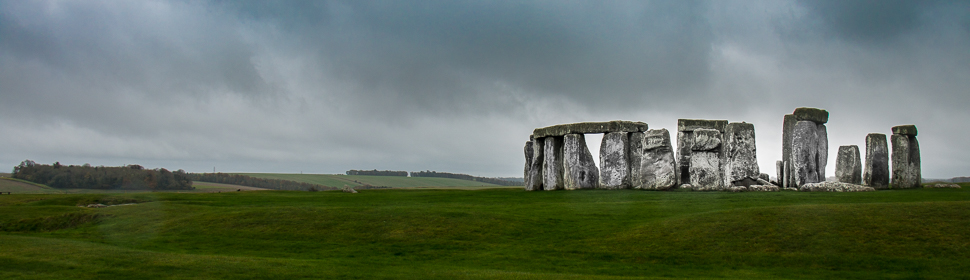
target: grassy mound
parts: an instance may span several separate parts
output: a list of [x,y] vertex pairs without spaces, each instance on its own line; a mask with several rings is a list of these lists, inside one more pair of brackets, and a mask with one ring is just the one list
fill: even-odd
[[[651,279],[674,278],[793,279],[835,279],[960,278],[970,269],[970,189],[908,189],[862,193],[730,193],[611,191],[526,192],[512,188],[471,191],[439,190],[371,190],[353,194],[338,192],[292,192],[270,191],[196,194],[161,193],[77,195],[27,195],[0,197],[0,224],[35,223],[50,218],[98,214],[96,221],[45,230],[0,231],[0,278],[39,279],[113,277],[136,278],[210,278],[511,279]],[[73,206],[90,200],[141,201],[138,205],[91,209]]]

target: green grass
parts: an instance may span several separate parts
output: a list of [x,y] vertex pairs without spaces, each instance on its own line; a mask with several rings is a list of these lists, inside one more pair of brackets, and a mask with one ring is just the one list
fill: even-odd
[[[970,183],[962,189],[924,189],[850,193],[812,193],[790,192],[756,193],[618,191],[579,191],[525,192],[517,189],[461,190],[366,190],[359,193],[266,191],[193,194],[165,193],[33,195],[0,195],[0,279],[92,279],[96,278],[247,279],[287,278],[340,279],[652,279],[675,278],[786,279],[968,279],[970,267]],[[115,204],[132,201],[140,204],[96,209],[80,208],[75,205],[97,202]]]
[[268,173],[238,173],[240,174],[259,178],[287,180],[317,184],[333,187],[356,186],[367,184],[374,186],[385,186],[395,188],[431,188],[454,187],[488,187],[492,188],[501,186],[487,183],[465,180],[446,178],[420,177],[378,176],[350,175],[328,174],[290,174]]

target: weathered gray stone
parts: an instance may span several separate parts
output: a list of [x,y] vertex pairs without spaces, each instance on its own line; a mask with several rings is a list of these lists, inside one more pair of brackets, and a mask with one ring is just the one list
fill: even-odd
[[855,145],[849,145],[847,146],[840,146],[836,163],[836,167],[835,174],[839,182],[859,185],[862,184],[862,165],[859,148]]
[[644,150],[642,154],[641,164],[639,169],[641,170],[639,188],[651,190],[664,190],[672,188],[677,185],[676,167],[673,150],[670,144],[670,137],[669,132],[665,129],[659,129],[655,130],[650,130],[643,134],[644,147],[652,147]]
[[628,155],[629,147],[629,137],[627,132],[611,132],[604,135],[601,142],[600,149],[600,188],[609,189],[623,189],[630,188],[630,167]]
[[816,183],[810,183],[800,186],[798,190],[805,192],[856,192],[875,191],[875,188],[855,184],[851,184],[842,182],[818,182]]
[[800,121],[796,124],[792,134],[792,156],[793,168],[792,172],[796,175],[792,186],[799,186],[810,183],[815,183],[820,181],[818,171],[818,143],[817,126],[814,122],[808,121]]
[[829,114],[826,110],[814,108],[801,107],[794,110],[793,115],[800,121],[811,121],[817,124],[824,124],[828,122]]
[[723,151],[726,155],[726,160],[723,164],[724,168],[724,185],[732,185],[734,182],[749,178],[758,178],[761,174],[757,163],[754,125],[749,123],[730,123],[725,127]]
[[956,184],[936,183],[938,184],[929,184],[925,187],[928,188],[954,188],[959,189],[962,187]]
[[631,132],[629,135],[629,153],[628,153],[630,168],[630,180],[631,188],[640,189],[642,183],[640,178],[642,177],[641,164],[643,156],[644,134],[643,132]]
[[678,119],[678,131],[692,131],[703,128],[708,129],[714,129],[720,131],[724,131],[725,127],[729,122],[726,120],[712,120],[690,119]]
[[794,177],[789,170],[792,170],[791,152],[792,138],[794,127],[798,120],[794,115],[790,114],[784,116],[783,122],[782,141],[783,148],[782,155],[783,166],[782,170],[782,174],[778,179],[784,188],[789,188]]
[[766,182],[769,182],[770,185],[770,175],[766,173],[760,173],[758,178]]
[[586,144],[585,137],[583,134],[568,134],[564,136],[563,155],[564,160],[563,164],[564,168],[564,188],[568,190],[583,189],[592,189],[597,187],[599,173]]
[[776,172],[777,176],[776,178],[776,182],[779,186],[783,186],[784,178],[783,180],[784,174],[784,161],[778,160],[780,161],[776,161]]
[[607,133],[610,132],[642,132],[648,130],[648,125],[642,122],[622,121],[599,122],[588,122],[556,125],[542,128],[538,128],[534,130],[533,135],[536,138],[551,136],[563,136],[567,134]]
[[698,129],[713,129],[722,132],[729,121],[723,120],[707,120],[685,119],[678,119],[678,128],[677,139],[678,143],[677,154],[677,167],[675,172],[680,184],[690,184],[690,171],[689,173],[694,136],[694,131]]
[[755,185],[747,186],[747,191],[772,192],[774,192],[779,191],[779,187],[774,185],[768,184],[764,185]]
[[543,154],[544,158],[542,164],[543,190],[560,190],[564,188],[563,169],[563,137],[553,136],[542,138],[544,142],[543,146],[544,150]]
[[866,158],[863,175],[863,184],[877,189],[887,189],[889,185],[889,159],[886,135],[877,133],[869,133],[866,138]]
[[[536,139],[538,140],[528,142],[532,144],[531,153],[531,160],[527,160],[530,164],[525,183],[525,190],[530,191],[543,190],[543,175],[542,170],[544,157],[543,156],[543,139]],[[529,153],[528,149],[527,147],[527,156]]]
[[721,190],[723,187],[723,180],[721,177],[720,159],[718,153],[709,151],[694,151],[691,157],[690,167],[689,171],[691,184],[694,190],[708,191],[713,190]]
[[688,132],[680,131],[677,134],[677,139],[678,143],[677,148],[677,167],[675,170],[676,175],[680,184],[689,184],[689,170],[691,153],[692,139],[692,131]]
[[826,126],[822,124],[818,124],[816,133],[817,135],[818,146],[817,159],[817,172],[819,181],[826,181],[826,176],[825,171],[827,166],[828,146],[827,131]]
[[891,184],[893,189],[917,188],[921,187],[921,177],[920,156],[918,142],[915,136],[896,134],[891,135],[892,151],[892,179]]
[[526,190],[529,190],[530,174],[531,163],[534,155],[533,142],[531,139],[530,141],[526,141],[524,148],[525,161],[524,170],[524,185]]
[[722,134],[720,131],[713,129],[705,129],[697,129],[693,131],[693,139],[691,149],[693,151],[709,151],[717,149],[721,146]]
[[896,126],[892,127],[892,130],[893,134],[907,135],[912,136],[917,136],[917,129],[915,125],[899,125],[901,126]]

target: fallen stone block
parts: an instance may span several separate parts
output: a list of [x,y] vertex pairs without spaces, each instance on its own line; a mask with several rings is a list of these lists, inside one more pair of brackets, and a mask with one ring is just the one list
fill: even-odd
[[819,182],[817,183],[811,183],[805,184],[799,187],[799,191],[808,192],[854,192],[875,191],[875,188],[859,185],[840,182]]

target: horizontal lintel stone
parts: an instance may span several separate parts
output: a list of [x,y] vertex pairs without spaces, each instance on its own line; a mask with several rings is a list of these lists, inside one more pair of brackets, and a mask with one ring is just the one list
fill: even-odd
[[893,134],[917,136],[917,129],[915,125],[899,125],[901,126],[896,126],[892,127],[892,130]]
[[714,129],[718,131],[723,132],[728,123],[728,120],[713,120],[691,119],[678,119],[678,131],[682,132],[689,131],[693,131],[699,129]]
[[567,134],[607,133],[610,132],[643,132],[648,130],[648,125],[642,122],[624,121],[618,121],[598,122],[587,122],[567,124],[556,125],[535,129],[532,136],[535,138],[539,138],[551,136],[563,136]]
[[815,108],[801,107],[794,110],[793,114],[798,121],[810,121],[814,122],[818,124],[824,124],[828,122],[829,114],[826,110]]

